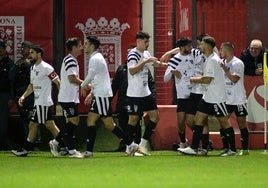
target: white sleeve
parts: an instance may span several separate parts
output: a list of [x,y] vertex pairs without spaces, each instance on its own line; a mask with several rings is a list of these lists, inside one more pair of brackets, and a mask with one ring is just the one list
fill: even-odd
[[164,76],[164,80],[163,78],[164,82],[168,82],[171,78],[172,76],[172,72],[171,74],[172,67],[168,66],[166,70]]
[[93,60],[92,62],[90,62],[88,70],[88,73],[84,81],[82,82],[81,87],[85,87],[87,85],[91,83],[95,76],[97,67],[96,68],[97,62],[96,64]]

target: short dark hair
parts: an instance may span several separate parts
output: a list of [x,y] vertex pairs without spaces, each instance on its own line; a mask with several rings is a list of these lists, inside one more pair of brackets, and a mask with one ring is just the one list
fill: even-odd
[[38,53],[41,53],[41,58],[43,56],[44,52],[43,48],[41,46],[37,45],[33,45],[29,48],[32,49]]
[[150,36],[147,32],[143,32],[141,31],[136,34],[136,39],[149,39],[150,37]]
[[223,41],[222,46],[226,47],[231,50],[233,51],[234,49],[234,45],[230,42],[224,42]]
[[202,41],[203,38],[209,36],[207,33],[202,33],[196,37],[197,40]]
[[66,47],[69,52],[72,51],[72,47],[74,46],[78,46],[78,45],[81,40],[77,37],[75,37],[67,39],[66,43]]
[[23,41],[22,44],[23,47],[27,47],[29,48],[34,44],[32,42],[28,41]]
[[216,46],[216,42],[214,38],[210,36],[207,36],[205,37],[201,40],[208,44],[213,48]]
[[188,37],[181,37],[177,40],[176,45],[178,47],[182,47],[192,43],[192,40]]
[[91,44],[93,44],[96,50],[97,49],[98,49],[100,45],[100,43],[99,39],[95,36],[88,36],[87,39],[90,43]]

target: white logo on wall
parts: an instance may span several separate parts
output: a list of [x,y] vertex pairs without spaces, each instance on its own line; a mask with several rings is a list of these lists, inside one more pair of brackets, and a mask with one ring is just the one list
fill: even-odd
[[[247,122],[256,123],[263,123],[265,118],[264,119],[265,115],[264,113],[267,113],[267,109],[265,112],[264,104],[260,104],[257,102],[256,95],[262,99],[263,100],[267,98],[264,95],[264,89],[266,89],[267,88],[263,85],[262,85],[258,87],[253,89],[248,97],[248,111]],[[267,119],[268,117],[268,116],[266,117]]]
[[[114,18],[109,21],[104,17],[100,17],[98,21],[96,21],[92,18],[88,18],[85,24],[85,25],[81,23],[77,23],[75,27],[81,30],[85,39],[88,36],[97,36],[101,43],[99,50],[103,55],[108,65],[109,72],[113,74],[121,62],[121,37],[123,32],[128,28],[130,28],[129,24],[127,23],[120,24],[119,20],[116,18]],[[88,61],[89,57],[85,54],[84,55],[84,66],[85,76],[87,75],[88,67]]]
[[6,45],[6,50],[10,58],[16,62],[18,60],[22,57],[21,50],[21,45],[24,40],[24,16],[0,16],[0,40],[4,42]]

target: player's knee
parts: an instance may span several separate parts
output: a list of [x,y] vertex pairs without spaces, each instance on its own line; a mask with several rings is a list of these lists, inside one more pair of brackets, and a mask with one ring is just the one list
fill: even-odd
[[158,123],[160,119],[161,118],[157,115],[150,117],[150,120],[153,122]]

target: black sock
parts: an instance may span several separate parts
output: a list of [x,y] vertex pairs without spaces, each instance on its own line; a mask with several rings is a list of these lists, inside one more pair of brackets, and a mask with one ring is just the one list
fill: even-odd
[[192,147],[192,149],[198,149],[199,145],[199,143],[202,137],[203,127],[203,126],[198,125],[194,125],[193,132]]
[[112,133],[116,135],[119,139],[123,139],[124,141],[125,137],[125,136],[122,129],[118,126],[115,126],[113,130],[112,129]]
[[202,149],[208,150],[209,140],[209,134],[202,134]]
[[32,151],[33,149],[34,144],[30,142],[29,142],[27,139],[23,148],[28,151]]
[[[60,130],[60,131],[56,137],[55,138],[56,141],[60,142],[61,139],[65,136],[65,132],[62,130]],[[65,125],[64,124],[64,126],[65,126]]]
[[[122,141],[128,145],[130,145],[133,141],[133,134],[132,132],[132,136],[127,136],[129,135],[125,132],[123,132],[123,131],[119,126],[115,126],[115,127],[112,132],[119,138],[123,139],[124,140]],[[133,126],[128,128],[132,129],[132,131],[134,130],[135,126]]]
[[143,137],[145,140],[150,140],[151,136],[152,135],[157,124],[158,123],[153,122],[150,120],[145,128],[144,134]]
[[141,141],[141,133],[142,135],[141,130],[142,132],[141,128],[141,124],[140,126],[139,124],[135,126],[134,141],[135,143],[139,144]]
[[226,133],[225,129],[221,128],[220,130],[220,134],[223,145],[223,149],[229,149],[229,145]]
[[[130,144],[133,142],[134,138],[134,135],[133,137],[135,130],[135,126],[133,126],[129,124],[127,125],[125,131],[126,129],[125,133],[126,137],[129,141],[127,142],[131,141]],[[128,145],[129,145],[129,143],[125,143]]]
[[184,143],[186,142],[185,133],[185,131],[180,132],[179,130],[179,134],[180,140],[183,144]]
[[92,152],[93,152],[93,150],[96,138],[97,131],[96,126],[88,126],[87,129],[87,141],[86,139],[87,143],[87,151]]
[[226,134],[230,147],[230,148],[232,151],[236,151],[235,140],[235,136],[233,127],[228,127],[230,128],[225,129]]
[[66,138],[66,141],[68,149],[70,150],[74,149],[74,143],[75,137],[74,132],[77,127],[78,126],[70,122],[68,122],[68,134]]
[[59,142],[59,147],[61,148],[66,146],[66,143],[64,143],[63,138],[67,136],[68,135],[67,130],[68,132],[68,125],[67,123],[61,127],[60,131],[56,137],[55,138],[56,141]]
[[240,129],[241,139],[242,146],[243,150],[248,150],[248,139],[249,135],[248,130],[247,128],[242,128],[244,129]]

